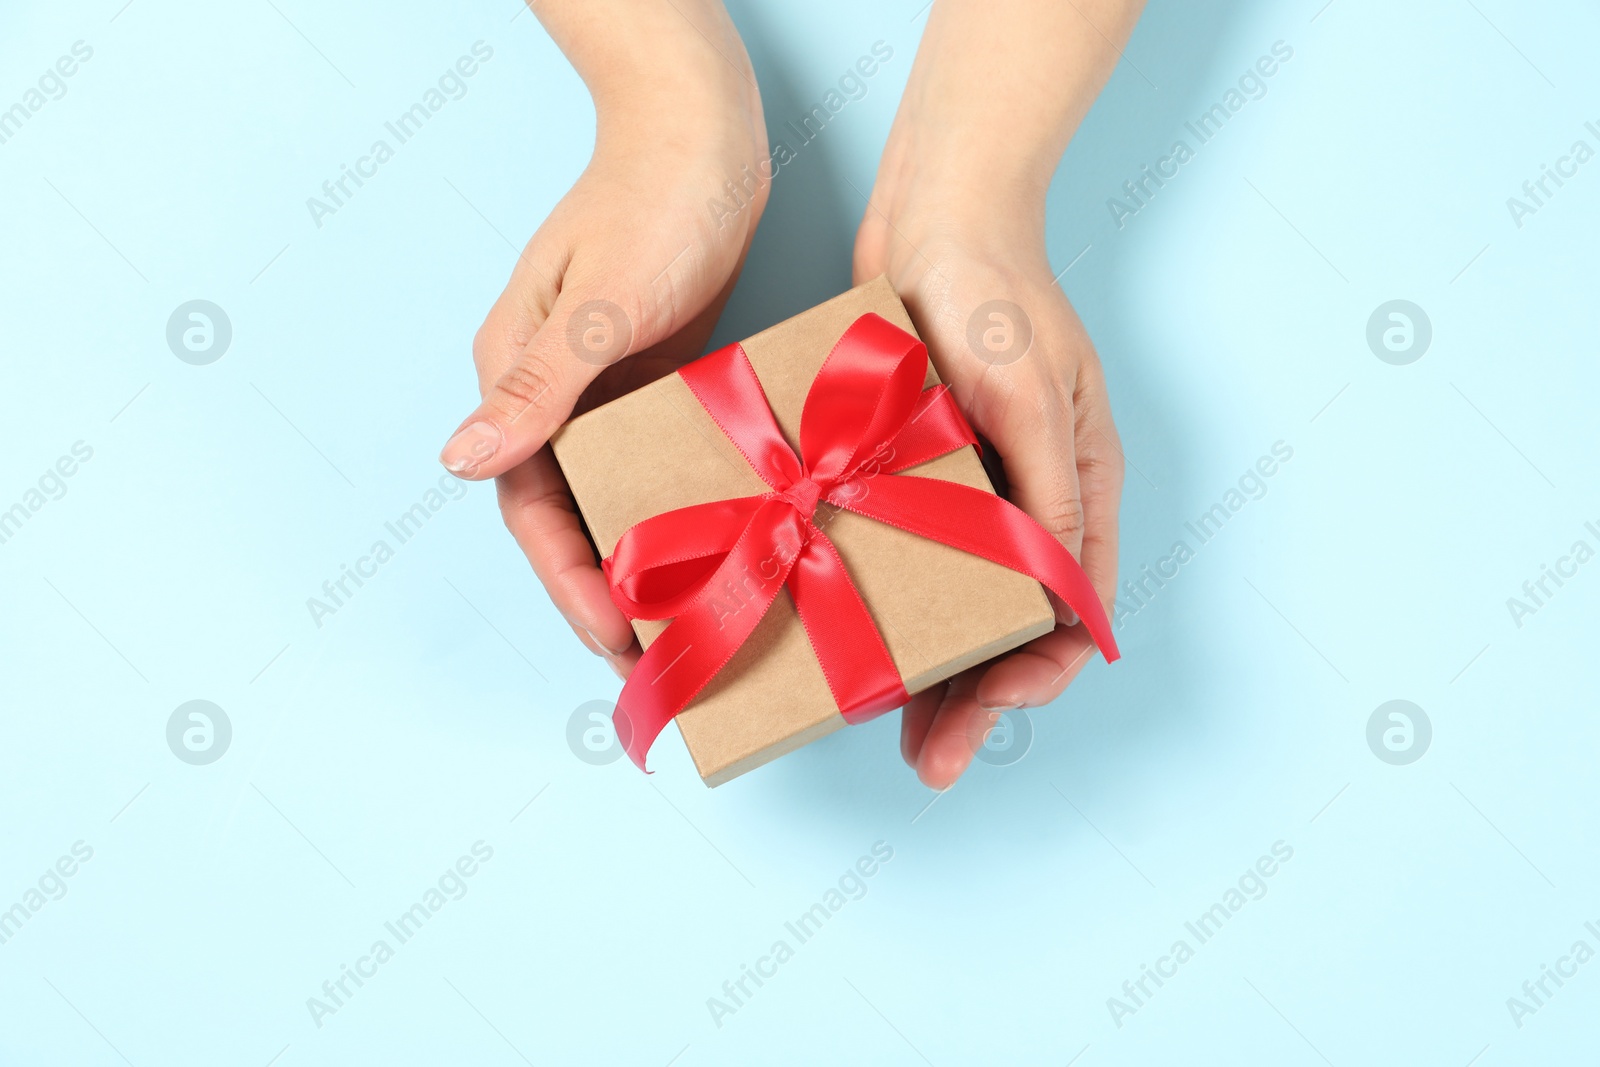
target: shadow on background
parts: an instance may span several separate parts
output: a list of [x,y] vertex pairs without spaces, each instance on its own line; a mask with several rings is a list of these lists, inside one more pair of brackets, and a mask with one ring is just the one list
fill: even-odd
[[[828,85],[812,74],[804,76],[764,2],[745,2],[728,4],[756,71],[771,144],[783,140],[797,153],[773,178],[769,201],[738,284],[716,329],[713,347],[741,339],[803,311],[850,288],[854,235],[865,206],[848,183],[842,162],[843,138],[824,129],[815,140],[802,146],[786,123],[800,124],[801,117],[817,105]],[[848,108],[834,121],[849,121]]]
[[[1234,78],[1214,57],[1255,0],[1204,4],[1152,0],[1115,74],[1068,150],[1050,191],[1047,230],[1052,263],[1060,271],[1088,246],[1089,250],[1062,281],[1103,359],[1128,465],[1122,514],[1121,573],[1126,580],[1167,552],[1192,508],[1213,487],[1194,485],[1184,442],[1194,424],[1167,388],[1149,377],[1144,353],[1151,342],[1126,287],[1137,275],[1137,247],[1160,225],[1150,216],[1119,232],[1105,201],[1181,137],[1195,145],[1184,125],[1211,105]],[[1183,627],[1171,624],[1171,600],[1152,606],[1117,630],[1125,661],[1110,669],[1094,665],[1054,705],[1030,712],[1033,736],[1029,756],[1005,766],[975,765],[961,786],[1049,792],[1052,780],[1078,800],[1104,792],[1149,795],[1151,732],[1195,729],[1180,725],[1198,664]],[[751,334],[843,291],[850,283],[851,250],[862,204],[825,136],[779,172],[747,265],[717,331],[717,344]],[[899,715],[836,733],[726,787],[751,803],[804,811],[829,824],[859,823],[865,835],[917,814],[932,798],[899,759]],[[756,3],[736,7],[735,16],[757,69],[770,133],[812,105]],[[993,832],[985,806],[946,806],[941,818],[963,820],[963,836]],[[1072,823],[1043,818],[1032,833],[1051,840]],[[1004,150],[985,143],[975,153]]]

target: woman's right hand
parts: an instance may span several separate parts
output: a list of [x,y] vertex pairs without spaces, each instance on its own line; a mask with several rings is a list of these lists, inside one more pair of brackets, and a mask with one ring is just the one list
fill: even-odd
[[587,83],[596,105],[596,146],[588,167],[528,243],[472,344],[483,402],[460,423],[440,455],[445,468],[467,480],[496,479],[503,518],[556,605],[583,643],[625,677],[640,654],[629,623],[613,603],[547,439],[570,416],[652,381],[701,354],[743,263],[766,199],[770,163],[760,101],[743,44],[718,0],[544,0],[534,9]]

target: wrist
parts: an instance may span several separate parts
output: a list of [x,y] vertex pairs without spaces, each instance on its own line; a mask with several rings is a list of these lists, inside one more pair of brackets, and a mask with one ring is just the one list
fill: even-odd
[[1045,195],[1065,148],[1114,63],[1140,7],[1140,0],[1078,0],[1064,5],[1047,0],[1018,0],[997,6],[980,0],[943,0],[932,9],[890,136],[876,186],[882,208],[893,219],[938,217],[949,225],[973,231],[1001,228],[1042,240]]
[[[597,80],[590,85],[596,112],[596,157],[638,165],[697,168],[700,163],[719,172],[719,180],[737,175],[744,164],[754,170],[768,155],[766,130],[759,95],[752,81],[744,82],[735,69],[701,43],[701,54],[685,56],[685,61],[660,78],[629,78],[614,86]],[[708,52],[715,66],[704,63]],[[745,59],[741,47],[737,59]]]
[[937,260],[948,249],[998,262],[1017,262],[1044,256],[1045,199],[1051,175],[1050,170],[992,158],[996,154],[973,147],[987,138],[968,138],[965,151],[957,150],[944,130],[933,131],[906,121],[902,114],[891,133],[857,240],[855,260],[864,275],[885,271],[899,281],[924,274],[929,259]]
[[898,120],[885,152],[854,246],[854,273],[862,279],[885,273],[902,296],[927,306],[949,300],[950,263],[981,262],[1050,277],[1049,262],[1044,238],[1045,204],[1050,172],[1012,166],[983,166],[990,161],[981,149],[967,153],[978,158],[978,167],[947,154],[938,139],[923,139]]
[[759,113],[759,96],[747,51],[720,0],[548,0],[535,10],[590,91],[601,133],[614,126],[630,133],[705,133],[714,127],[715,120],[728,110]]
[[705,47],[702,41],[699,50],[686,50],[680,54],[656,53],[648,73],[624,63],[597,76],[583,73],[595,107],[599,132],[615,127],[634,135],[683,132],[709,132],[726,126],[728,118],[760,113],[759,96],[741,46],[735,59],[740,65],[735,67]]
[[663,166],[704,159],[737,169],[738,161],[753,164],[765,153],[766,137],[759,99],[711,91],[704,86],[686,87],[667,103],[653,98],[596,98],[596,157],[656,161]]
[[999,225],[1009,231],[1042,229],[1045,200],[1056,161],[1046,164],[988,147],[997,144],[994,138],[983,133],[898,118],[886,145],[874,187],[874,205],[893,221],[941,220],[956,228]]

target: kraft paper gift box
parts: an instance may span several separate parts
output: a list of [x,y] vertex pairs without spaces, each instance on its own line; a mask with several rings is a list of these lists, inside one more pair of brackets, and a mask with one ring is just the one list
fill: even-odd
[[[814,520],[834,543],[910,694],[1051,631],[1056,619],[1043,589],[1034,579],[973,554],[824,503]],[[599,553],[608,558],[626,530],[646,518],[691,505],[770,491],[676,373],[571,420],[550,441]],[[719,785],[845,725],[787,591],[783,591],[734,657],[675,719],[699,773],[708,786]],[[912,322],[889,283],[880,277],[741,342],[785,438],[798,451],[801,413],[813,379],[839,338],[858,317],[871,311],[914,336]],[[975,450],[970,445],[901,473],[941,479],[994,492]],[[645,649],[667,627],[668,621],[634,620],[633,627]],[[930,363],[924,387],[940,380]]]

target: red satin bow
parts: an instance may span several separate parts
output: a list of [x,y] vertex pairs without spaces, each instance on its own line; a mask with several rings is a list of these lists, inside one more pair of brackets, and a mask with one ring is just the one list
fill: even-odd
[[603,565],[615,603],[631,619],[673,619],[644,653],[619,697],[613,720],[620,740],[641,770],[654,739],[724,666],[747,638],[786,584],[843,718],[856,724],[904,704],[909,698],[885,645],[833,545],[811,519],[821,500],[1031,575],[1074,609],[1109,663],[1119,656],[1105,612],[1093,587],[1069,551],[1025,513],[991,493],[938,479],[892,475],[977,441],[944,385],[922,390],[928,358],[924,344],[873,313],[857,318],[832,350],[813,382],[802,413],[799,457],[780,434],[756,374],[738,343],[717,351],[677,371],[693,394],[772,491],[763,494],[684,507],[631,526]]

